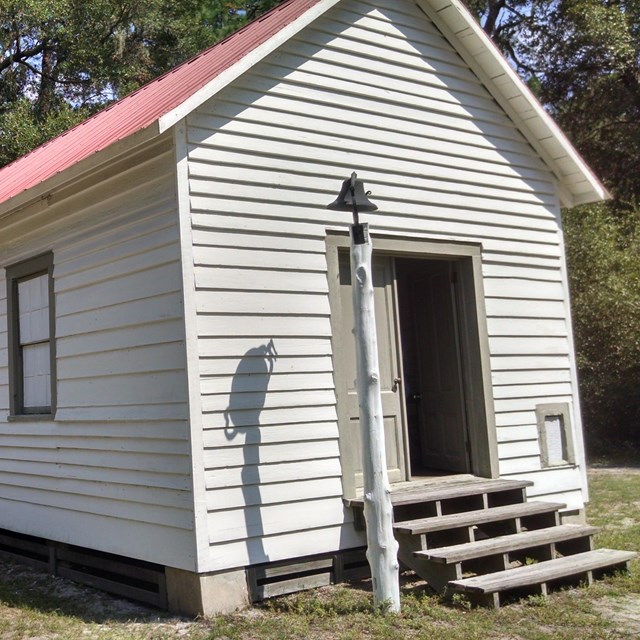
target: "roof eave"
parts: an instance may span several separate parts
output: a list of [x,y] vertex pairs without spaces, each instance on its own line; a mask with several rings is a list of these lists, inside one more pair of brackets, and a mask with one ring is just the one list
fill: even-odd
[[105,148],[92,154],[37,184],[0,203],[0,224],[3,219],[31,206],[39,201],[45,203],[52,194],[98,170],[115,159],[131,152],[159,136],[161,132],[157,120],[146,127],[128,136],[117,141]]
[[511,118],[524,136],[549,167],[562,187],[560,197],[562,206],[568,207],[609,199],[610,195],[565,135],[519,76],[510,66],[494,44],[460,0],[415,0],[484,84],[498,103]]

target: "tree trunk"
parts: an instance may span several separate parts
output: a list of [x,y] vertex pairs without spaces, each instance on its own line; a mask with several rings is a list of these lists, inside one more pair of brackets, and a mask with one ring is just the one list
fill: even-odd
[[387,471],[384,430],[378,359],[374,298],[371,263],[372,251],[367,225],[362,225],[364,233],[364,243],[357,243],[362,237],[354,238],[354,224],[351,228],[351,266],[357,364],[357,384],[360,424],[362,439],[362,456],[364,480],[364,510],[367,538],[367,557],[372,571],[374,605],[396,613],[400,610],[398,544],[393,535],[393,525],[392,506]]
[[45,44],[43,49],[41,63],[41,75],[39,93],[36,103],[36,114],[41,121],[45,121],[51,110],[53,105],[55,94],[55,77],[56,55],[54,50]]

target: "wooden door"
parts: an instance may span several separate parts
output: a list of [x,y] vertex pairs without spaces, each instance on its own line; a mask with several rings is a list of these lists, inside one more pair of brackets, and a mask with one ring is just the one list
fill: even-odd
[[[405,451],[405,429],[403,417],[403,395],[399,381],[401,367],[399,362],[398,333],[396,318],[393,259],[382,256],[374,256],[372,264],[378,347],[387,465],[390,483],[409,479]],[[343,473],[353,475],[356,488],[362,486],[361,440],[359,422],[359,412],[356,385],[356,368],[355,341],[353,333],[354,320],[352,302],[350,263],[349,255],[339,254],[339,269],[342,346],[341,360],[345,371],[347,416],[341,428]]]
[[453,263],[446,261],[430,261],[428,268],[414,272],[410,283],[416,327],[417,351],[419,374],[418,415],[420,427],[421,462],[423,467],[458,472],[469,472],[466,419],[465,414],[457,315],[454,288]]

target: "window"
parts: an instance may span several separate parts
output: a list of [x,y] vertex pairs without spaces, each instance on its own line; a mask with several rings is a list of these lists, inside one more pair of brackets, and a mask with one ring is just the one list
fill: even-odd
[[8,322],[9,335],[11,416],[30,415],[52,415],[55,410],[55,325],[53,285],[53,255],[49,253],[20,263],[7,268]]
[[569,416],[569,405],[565,403],[556,403],[536,405],[536,411],[542,462],[543,467],[566,465],[575,463],[571,426]]

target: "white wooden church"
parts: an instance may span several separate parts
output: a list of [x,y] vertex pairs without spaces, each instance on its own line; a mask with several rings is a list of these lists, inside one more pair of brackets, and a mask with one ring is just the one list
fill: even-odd
[[[373,239],[378,330],[389,475],[396,502],[401,558],[439,589],[456,578],[464,565],[413,554],[439,548],[437,531],[466,547],[486,536],[536,537],[541,562],[580,552],[582,572],[590,577],[608,563],[592,560],[590,530],[579,523],[588,497],[560,209],[605,198],[605,190],[458,0],[288,0],[256,22],[0,171],[0,450],[0,549],[107,589],[121,573],[129,593],[181,611],[215,613],[270,595],[342,579],[358,572],[364,539],[359,511],[360,463],[347,230],[351,216],[326,209],[351,171],[358,171],[379,210],[364,215]],[[533,582],[544,591],[550,577]]]

